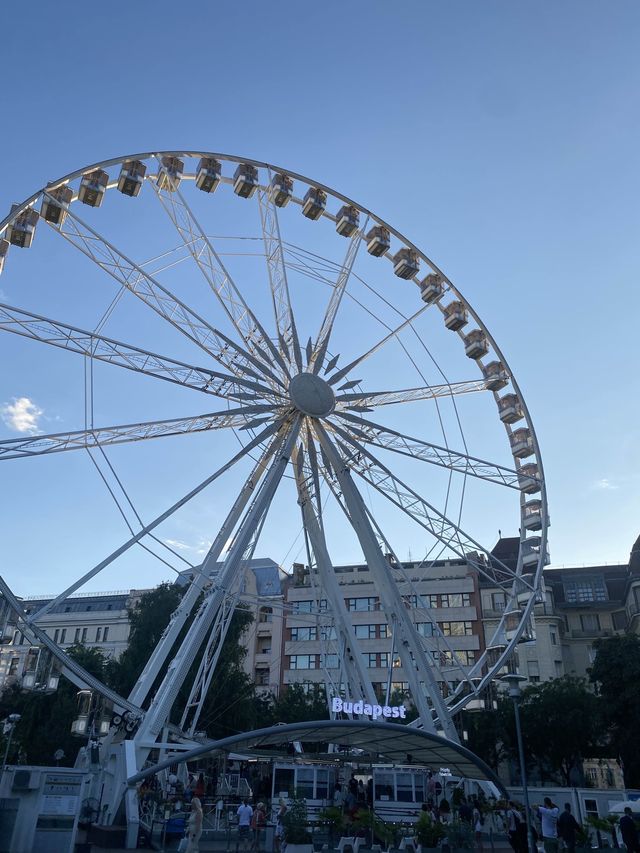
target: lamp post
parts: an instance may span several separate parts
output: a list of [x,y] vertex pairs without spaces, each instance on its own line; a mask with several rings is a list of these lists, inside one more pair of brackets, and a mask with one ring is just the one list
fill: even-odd
[[537,847],[533,839],[532,835],[530,819],[530,809],[523,741],[522,735],[519,706],[522,695],[520,683],[527,680],[526,677],[515,673],[510,673],[499,679],[508,686],[508,693],[513,702],[519,756],[520,770],[523,789],[523,794],[525,809],[525,821],[527,832],[527,844],[529,853],[537,853]]

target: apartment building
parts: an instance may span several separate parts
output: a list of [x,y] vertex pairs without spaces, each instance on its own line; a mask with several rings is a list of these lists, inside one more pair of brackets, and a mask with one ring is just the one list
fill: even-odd
[[[429,566],[408,562],[394,572],[399,591],[418,631],[424,638],[425,647],[440,667],[442,689],[446,692],[446,682],[461,679],[459,667],[452,667],[451,648],[470,668],[484,648],[477,572],[463,559],[438,560]],[[300,684],[307,687],[337,676],[338,652],[332,614],[327,612],[327,602],[318,588],[318,581],[305,566],[296,565],[286,584],[282,684]],[[391,690],[408,690],[408,684],[398,656],[394,653],[391,627],[381,606],[377,589],[366,564],[334,566],[340,588],[373,685],[380,696],[384,696],[390,682]],[[436,623],[446,640],[446,647],[437,635]]]

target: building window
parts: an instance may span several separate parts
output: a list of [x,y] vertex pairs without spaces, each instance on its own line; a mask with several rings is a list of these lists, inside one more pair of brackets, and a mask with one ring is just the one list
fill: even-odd
[[449,594],[440,595],[441,603],[441,607],[445,608],[456,607],[465,607],[470,606],[470,593],[451,593]]
[[557,645],[557,636],[555,632],[551,631],[550,636],[551,644],[556,645]]
[[60,644],[64,644],[66,641],[66,630],[64,627],[62,630],[61,628],[60,640]]
[[107,626],[108,627],[104,627],[103,634],[103,642],[106,642],[108,639],[109,631],[109,627]]
[[613,626],[615,630],[625,630],[627,626],[627,616],[626,611],[619,611],[612,614]]
[[101,626],[96,629],[96,643],[97,643],[101,642],[102,630]]
[[416,623],[416,629],[419,634],[424,637],[431,637],[435,636],[436,632],[436,627],[434,623],[428,622],[422,622],[420,623]]
[[325,641],[328,640],[333,640],[337,639],[337,632],[335,626],[321,626],[320,632],[321,634],[321,639]]
[[75,632],[74,639],[74,643],[76,644],[80,642],[80,637],[81,629],[76,627]]
[[16,676],[20,659],[19,657],[12,657],[10,661],[9,669],[8,674],[10,676]]
[[563,673],[562,672],[562,661],[557,659],[554,663],[555,669],[555,673],[556,677],[561,677]]
[[528,677],[530,682],[534,683],[538,683],[540,680],[539,665],[538,661],[529,661],[527,665]]
[[583,578],[565,582],[564,586],[565,600],[569,603],[603,602],[608,600],[606,585],[602,576],[599,577]]
[[54,636],[54,642],[57,643],[59,642],[60,629],[55,629]]
[[446,622],[440,623],[442,632],[446,636],[467,636],[472,635],[472,623],[469,621],[460,622],[454,621],[456,622]]
[[455,654],[461,664],[465,666],[472,666],[475,662],[475,651],[471,650],[456,650]]
[[326,669],[338,669],[338,655],[334,653],[324,655],[324,665]]
[[261,607],[259,613],[259,622],[262,623],[273,622],[273,613],[272,608],[266,607]]
[[495,611],[504,611],[506,604],[506,594],[502,592],[496,593],[491,593],[491,609]]
[[390,638],[391,632],[387,623],[382,623],[378,625],[379,637],[380,639]]
[[580,619],[581,627],[583,631],[596,631],[600,630],[600,621],[599,614],[581,614]]
[[311,626],[309,627],[295,627],[290,629],[291,633],[291,641],[302,641],[317,640],[317,630],[315,626]]
[[88,629],[86,627],[82,629],[81,638],[81,642],[84,643],[86,642]]
[[356,638],[361,639],[376,639],[376,627],[373,623],[369,625],[358,625],[354,626],[355,634]]
[[270,672],[269,668],[256,668],[255,673],[255,682],[257,686],[268,686],[270,678]]
[[345,603],[348,611],[352,612],[373,611],[379,610],[379,597],[359,597],[357,598],[349,598],[345,600]]
[[311,655],[290,655],[289,661],[289,669],[318,669],[319,656],[315,654]]

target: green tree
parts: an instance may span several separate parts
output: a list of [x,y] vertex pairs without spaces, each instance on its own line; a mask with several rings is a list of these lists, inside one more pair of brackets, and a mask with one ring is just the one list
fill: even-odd
[[[60,763],[67,766],[74,765],[79,747],[85,745],[86,740],[71,735],[71,724],[77,716],[77,697],[78,687],[61,677],[58,689],[55,693],[47,694],[26,691],[15,685],[4,692],[0,700],[0,720],[12,713],[19,713],[21,718],[15,729],[11,750],[12,761],[22,754],[26,763],[51,766],[54,762],[54,753],[59,749],[65,751]],[[68,654],[93,675],[101,679],[105,677],[105,658],[99,649],[77,645],[68,649]]]
[[130,629],[128,646],[118,660],[111,662],[107,672],[107,677],[110,684],[120,695],[127,696],[135,684],[150,656],[160,640],[173,612],[180,603],[184,590],[173,584],[165,583],[142,595],[135,607],[129,610]]
[[640,754],[637,749],[635,738],[630,735],[640,730],[640,638],[633,633],[594,641],[596,657],[589,674],[602,700],[602,713],[609,730],[609,751],[623,760],[626,786],[635,787],[640,786]]
[[581,759],[598,754],[602,743],[602,728],[601,705],[598,697],[589,689],[584,679],[566,676],[527,688],[524,692],[521,708],[522,724],[527,754],[538,764],[543,781],[547,778],[554,779],[559,775],[563,785],[571,785],[571,770],[580,764]]
[[279,722],[288,723],[301,722],[328,719],[329,715],[328,705],[323,685],[315,685],[307,691],[301,684],[291,684],[286,687],[274,701],[273,705],[271,722],[275,724]]

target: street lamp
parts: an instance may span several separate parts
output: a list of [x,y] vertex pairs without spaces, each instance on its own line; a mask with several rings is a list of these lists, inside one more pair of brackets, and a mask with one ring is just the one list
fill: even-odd
[[529,853],[537,853],[537,846],[532,836],[530,817],[530,809],[523,741],[520,718],[519,705],[522,695],[522,691],[520,685],[522,681],[527,681],[526,677],[515,673],[510,673],[500,678],[500,681],[504,683],[508,686],[508,693],[513,702],[514,710],[521,776],[525,809],[525,821],[527,832],[527,841]]
[[2,770],[6,769],[7,761],[15,727],[21,718],[21,714],[10,714],[4,721],[3,734],[8,734],[8,738],[3,760]]

